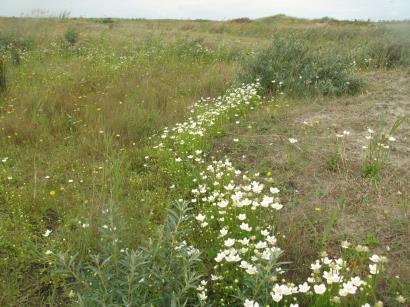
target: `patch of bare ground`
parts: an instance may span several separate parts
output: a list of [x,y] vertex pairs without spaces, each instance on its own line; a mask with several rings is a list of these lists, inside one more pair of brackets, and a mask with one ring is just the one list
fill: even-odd
[[[338,253],[342,239],[353,243],[366,245],[377,253],[387,255],[390,260],[387,276],[394,278],[399,274],[401,282],[410,284],[410,230],[409,226],[410,138],[410,75],[403,71],[379,71],[361,74],[367,82],[367,93],[354,97],[291,100],[279,99],[265,105],[251,114],[244,121],[233,124],[214,143],[213,155],[217,157],[229,156],[241,168],[252,173],[260,172],[261,176],[270,176],[282,188],[285,207],[279,215],[276,228],[282,237],[281,244],[285,252],[284,259],[293,262],[298,274],[308,272],[305,265],[317,257],[317,250],[327,250],[334,253]],[[390,153],[382,169],[380,182],[374,183],[363,177],[362,169],[366,153],[362,147],[368,143],[366,137],[368,128],[387,133],[397,118],[407,117],[394,135],[398,140],[390,144]],[[337,141],[336,134],[345,130],[351,132],[348,136]],[[296,138],[298,142],[290,145],[289,138]],[[332,160],[336,153],[340,160]],[[233,138],[238,138],[240,142],[234,142]]]

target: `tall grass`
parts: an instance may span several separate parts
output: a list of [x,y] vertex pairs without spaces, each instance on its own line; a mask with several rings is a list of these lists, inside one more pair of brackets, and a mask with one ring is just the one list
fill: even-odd
[[[98,260],[108,259],[109,255],[100,240],[108,237],[98,226],[107,217],[106,204],[115,203],[119,220],[116,226],[123,245],[138,253],[118,252],[117,264],[110,258],[106,263],[107,273],[102,280],[112,275],[124,292],[127,277],[137,276],[124,272],[126,263],[135,263],[153,254],[141,251],[141,246],[147,246],[150,238],[167,237],[157,229],[167,222],[167,207],[174,200],[188,195],[193,183],[181,169],[175,188],[170,188],[174,173],[163,168],[161,162],[167,154],[155,152],[149,144],[150,137],[162,129],[191,116],[190,105],[200,97],[217,97],[235,82],[235,73],[242,64],[238,59],[248,58],[255,46],[269,46],[272,33],[283,31],[284,44],[263,48],[253,60],[246,61],[243,80],[265,73],[265,92],[285,92],[293,95],[308,94],[336,95],[355,92],[349,66],[345,56],[334,56],[339,38],[349,48],[357,43],[362,35],[373,40],[369,25],[340,24],[329,26],[326,36],[316,28],[306,40],[299,38],[292,43],[286,42],[288,33],[316,27],[310,22],[282,19],[249,22],[244,20],[231,22],[115,20],[115,27],[109,30],[103,21],[91,19],[62,20],[54,19],[10,19],[0,18],[0,51],[4,52],[2,65],[7,67],[7,89],[0,101],[0,158],[6,162],[0,162],[0,220],[0,303],[4,305],[45,304],[57,305],[68,301],[71,287],[95,303],[94,291],[104,297],[103,282],[85,270],[80,270],[87,282],[93,282],[94,287],[81,289],[72,277],[61,279],[53,273],[47,251],[70,251],[67,255],[79,254],[68,266],[69,256],[64,258],[66,268],[79,268],[78,260],[89,267],[103,264],[88,254],[102,255]],[[163,302],[173,302],[172,292],[178,292],[181,270],[169,270],[165,280],[152,282],[158,289],[135,290],[129,299],[129,292],[105,297],[107,302],[136,301],[138,291],[166,290]],[[72,26],[82,34],[69,48],[64,33]],[[167,250],[161,250],[156,270],[169,267]],[[121,163],[113,167],[116,154],[123,156]],[[301,73],[303,80],[314,80],[315,84],[306,84],[298,79]],[[318,45],[325,45],[320,55],[315,53]],[[12,50],[17,50],[19,65],[11,65],[17,59]],[[357,59],[368,55],[358,52]],[[277,73],[266,64],[279,68]],[[285,55],[290,50],[295,58]],[[169,167],[176,167],[172,158]],[[112,190],[113,184],[122,188]],[[52,231],[50,236],[45,236],[47,230]],[[146,265],[153,270],[153,262]],[[273,76],[278,83],[272,85]]]
[[2,57],[0,57],[0,94],[1,94],[5,93],[7,88],[6,79],[6,69],[4,61]]

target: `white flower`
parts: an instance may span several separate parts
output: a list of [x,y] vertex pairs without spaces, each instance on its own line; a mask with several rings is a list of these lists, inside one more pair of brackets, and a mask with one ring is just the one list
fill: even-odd
[[342,281],[342,277],[337,274],[339,273],[335,270],[330,270],[330,272],[326,271],[323,272],[323,276],[326,280],[328,284],[338,283]]
[[236,254],[230,253],[232,254],[230,254],[227,256],[225,258],[227,262],[237,262],[241,260],[240,256]]
[[219,263],[220,262],[225,258],[225,254],[224,252],[220,252],[220,254],[219,252],[215,258],[215,261]]
[[372,262],[377,263],[380,261],[380,257],[377,255],[375,254],[373,255],[369,258]]
[[366,246],[358,245],[356,247],[356,251],[361,252],[368,252],[369,250],[370,249]]
[[249,275],[253,275],[257,273],[257,270],[255,266],[249,265],[248,264],[248,269],[247,267],[246,271]]
[[290,138],[288,139],[291,144],[297,143],[298,141],[298,140],[294,138]]
[[283,205],[279,203],[275,202],[277,203],[273,203],[271,206],[273,209],[278,210],[282,209],[283,207]]
[[267,236],[269,235],[269,231],[266,229],[262,230],[261,229],[261,234],[266,237]]
[[200,292],[198,295],[199,299],[202,301],[206,300],[207,298],[207,296],[205,292]]
[[239,266],[240,268],[247,269],[249,267],[249,263],[247,261],[243,260],[242,260]]
[[248,231],[248,232],[252,230],[252,227],[248,226],[250,225],[246,223],[241,223],[240,228],[241,230]]
[[271,186],[270,191],[272,194],[277,194],[281,191],[277,188],[275,187],[272,188]]
[[282,300],[283,296],[282,294],[275,292],[276,293],[272,292],[271,293],[272,299],[276,302],[278,303],[279,302]]
[[262,184],[257,183],[259,182],[254,181],[252,182],[251,183],[251,188],[253,192],[258,194],[261,193],[264,187],[264,185]]
[[316,261],[316,263],[311,264],[311,270],[316,271],[318,271],[321,267],[321,263],[320,265],[319,261]]
[[266,239],[266,241],[272,245],[275,245],[277,241],[276,237],[274,236],[267,236]]
[[378,273],[377,266],[377,264],[370,264],[369,267],[370,274],[374,275]]
[[246,299],[244,303],[244,307],[259,307],[259,304],[258,303],[253,301],[254,300],[250,300]]
[[203,222],[205,220],[206,216],[205,216],[200,213],[194,218],[197,220],[201,222]]
[[352,295],[356,293],[357,289],[357,287],[352,284],[354,283],[348,282],[343,284],[343,288],[339,290],[339,295],[343,297],[349,295],[347,294],[352,294]]
[[227,247],[232,247],[235,243],[235,239],[229,238],[228,239],[224,241],[224,245]]
[[228,232],[229,231],[225,228],[222,228],[220,231],[220,235],[221,237],[225,236]]
[[211,279],[212,281],[216,281],[222,279],[220,276],[215,275],[211,274]]
[[366,303],[362,305],[360,306],[362,307],[371,307],[371,305],[367,303]]
[[343,135],[347,135],[346,136],[350,134],[350,132],[346,130],[344,130],[343,133]]
[[228,206],[229,202],[230,201],[224,200],[220,201],[217,205],[218,205],[218,207],[222,208],[226,208]]
[[242,221],[246,219],[246,214],[239,214],[238,217],[238,219]]
[[388,140],[392,142],[396,141],[396,138],[392,136],[390,136],[389,135]]
[[273,197],[270,197],[265,195],[265,197],[264,195],[261,203],[261,206],[266,208],[267,207],[272,204],[274,200]]
[[342,241],[341,243],[341,247],[345,249],[349,248],[351,244],[350,242],[346,241]]
[[244,238],[240,240],[237,240],[243,245],[248,245],[250,241],[248,238]]
[[373,134],[374,132],[375,131],[370,128],[367,129],[368,133]]
[[54,253],[50,250],[48,250],[44,253],[47,255],[53,254]]
[[44,237],[48,237],[52,232],[52,230],[46,229],[45,233],[43,235]]
[[359,287],[363,284],[363,282],[360,278],[359,276],[356,276],[350,279],[352,280],[350,281],[354,286]]
[[324,294],[326,290],[326,286],[323,284],[319,284],[321,285],[314,285],[314,291],[315,293],[320,295]]
[[304,283],[298,286],[300,294],[301,293],[305,293],[309,291],[310,287],[307,283],[307,282]]
[[291,307],[299,307],[299,305],[297,303],[293,304],[292,303],[288,306]]
[[263,249],[267,247],[267,246],[266,242],[263,241],[259,241],[255,246],[255,248],[259,249]]
[[396,298],[397,302],[402,303],[400,304],[404,304],[406,302],[406,298],[401,295],[398,295]]

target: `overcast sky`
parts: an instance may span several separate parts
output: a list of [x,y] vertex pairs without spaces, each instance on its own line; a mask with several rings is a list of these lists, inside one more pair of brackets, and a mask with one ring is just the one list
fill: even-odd
[[301,17],[314,18],[326,16],[341,19],[368,19],[377,20],[410,19],[410,0],[0,0],[0,16],[12,16],[31,15],[32,10],[39,9],[47,10],[50,15],[57,15],[63,11],[70,11],[72,17],[82,16],[87,17],[114,17],[137,18],[156,18],[195,19],[199,18],[208,19],[228,19],[242,17],[254,18],[279,14]]

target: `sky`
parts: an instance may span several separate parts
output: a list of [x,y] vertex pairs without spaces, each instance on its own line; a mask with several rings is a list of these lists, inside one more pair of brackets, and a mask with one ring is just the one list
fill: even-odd
[[40,9],[49,12],[46,14],[55,16],[64,11],[69,11],[71,17],[114,17],[155,19],[159,18],[180,19],[204,19],[223,20],[242,17],[255,18],[280,14],[284,14],[296,17],[312,18],[329,17],[340,19],[356,19],[387,20],[410,19],[410,0],[0,0],[0,16],[30,16],[34,10]]

